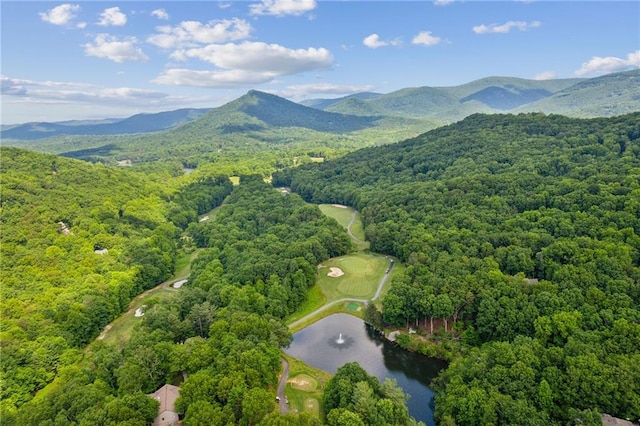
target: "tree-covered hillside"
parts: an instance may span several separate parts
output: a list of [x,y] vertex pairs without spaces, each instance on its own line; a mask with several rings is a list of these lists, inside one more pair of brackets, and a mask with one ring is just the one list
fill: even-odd
[[[101,425],[120,424],[147,425],[157,413],[157,403],[145,395],[168,383],[180,382],[180,397],[176,403],[186,425],[233,424],[255,424],[267,417],[264,424],[318,425],[318,420],[306,415],[282,418],[274,410],[275,387],[280,366],[280,348],[290,342],[291,337],[282,319],[304,300],[307,288],[315,282],[316,264],[330,257],[345,254],[351,247],[350,240],[340,225],[294,194],[282,194],[255,176],[241,178],[241,182],[216,212],[215,218],[205,222],[190,222],[185,235],[203,249],[194,263],[188,284],[159,301],[151,301],[128,337],[113,344],[97,339],[82,352],[66,350],[56,358],[47,357],[48,352],[64,344],[56,333],[39,335],[39,329],[23,330],[30,317],[18,318],[9,330],[19,336],[30,332],[37,342],[22,341],[22,345],[34,345],[35,353],[10,346],[10,362],[3,362],[5,383],[11,383],[50,364],[57,377],[54,384],[31,400],[28,392],[18,393],[15,385],[3,391],[3,425],[31,425],[56,424]],[[176,203],[184,203],[185,211],[199,206],[204,198],[200,180],[181,188],[171,199]],[[133,244],[139,244],[148,230],[127,230],[134,239]],[[84,231],[80,224],[70,228],[77,239]],[[67,170],[74,162],[64,160],[56,168]],[[75,289],[82,301],[90,290]],[[227,187],[209,182],[205,188]],[[37,344],[53,341],[38,350]],[[92,274],[93,281],[99,282],[98,274]],[[66,298],[73,299],[75,294],[69,291]],[[84,165],[89,171],[98,166]],[[109,246],[109,256],[115,246]]]
[[102,328],[126,309],[132,297],[166,279],[173,272],[181,226],[221,202],[232,188],[228,179],[207,179],[181,183],[167,175],[150,175],[11,148],[2,148],[0,175],[2,186],[1,219],[2,223],[1,246],[2,262],[0,270],[1,291],[2,408],[10,410],[23,404],[54,378],[61,368],[75,363],[85,345],[97,336]]
[[[539,114],[475,116],[396,145],[361,150],[337,160],[276,173],[273,183],[288,186],[311,202],[350,204],[361,211],[372,250],[397,256],[408,265],[404,275],[395,280],[382,302],[384,321],[399,326],[429,323],[429,319],[439,319],[463,343],[449,368],[437,380],[436,417],[440,424],[601,424],[599,412],[636,420],[640,415],[640,139],[640,113],[617,117],[585,120]],[[431,336],[427,328],[427,340],[451,349],[447,339]]]

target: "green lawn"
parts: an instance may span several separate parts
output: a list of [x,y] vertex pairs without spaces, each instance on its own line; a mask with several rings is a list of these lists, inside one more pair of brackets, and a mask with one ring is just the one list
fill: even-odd
[[101,334],[101,338],[108,343],[122,343],[128,340],[135,325],[141,321],[143,317],[134,317],[135,310],[145,305],[150,305],[161,302],[174,296],[178,290],[168,290],[164,288],[176,281],[189,277],[191,263],[197,256],[201,250],[200,249],[189,254],[185,254],[176,261],[176,272],[173,277],[153,288],[144,292],[131,301],[128,310],[119,317],[110,323],[109,329]]
[[290,366],[289,378],[285,390],[285,394],[289,401],[289,407],[292,412],[307,412],[319,418],[321,414],[321,404],[322,398],[326,384],[332,376],[328,373],[305,364],[301,361],[283,354]]
[[327,301],[327,299],[318,285],[317,284],[312,287],[308,291],[306,300],[302,303],[294,313],[285,319],[285,323],[290,323],[295,321],[301,318],[319,308],[324,305]]
[[364,227],[361,218],[360,213],[349,207],[340,207],[335,205],[325,204],[318,205],[323,214],[329,217],[333,218],[346,229],[347,229],[355,211],[355,218],[351,226],[351,232],[359,241],[354,241],[359,251],[365,250],[369,248],[369,243],[365,241]]
[[[373,297],[380,281],[389,265],[389,260],[382,256],[361,252],[331,259],[322,263],[318,269],[318,285],[326,297],[327,302],[344,298],[368,299]],[[330,277],[327,275],[330,271],[332,267],[339,268],[343,271],[344,275],[337,277]]]

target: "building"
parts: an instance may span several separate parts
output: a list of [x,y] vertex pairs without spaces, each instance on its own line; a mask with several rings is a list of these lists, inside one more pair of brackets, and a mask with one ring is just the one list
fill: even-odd
[[175,402],[180,393],[180,388],[176,386],[166,384],[153,393],[148,395],[156,400],[160,403],[158,416],[154,419],[153,426],[175,426],[179,425],[179,416],[177,412],[175,412]]

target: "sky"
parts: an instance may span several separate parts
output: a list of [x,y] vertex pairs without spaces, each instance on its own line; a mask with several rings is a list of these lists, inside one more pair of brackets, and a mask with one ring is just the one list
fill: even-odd
[[587,78],[640,67],[640,1],[575,1],[525,0],[481,1],[468,0],[392,1],[255,0],[251,1],[10,1],[0,0],[1,37],[0,42],[1,124],[119,117],[191,107],[202,108],[221,106],[254,88],[296,101],[312,98],[334,98],[364,91],[387,93],[407,87],[460,85],[488,76],[505,76],[529,79]]

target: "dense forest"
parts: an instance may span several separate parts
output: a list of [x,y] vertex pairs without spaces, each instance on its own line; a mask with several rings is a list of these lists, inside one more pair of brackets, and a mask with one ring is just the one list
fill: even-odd
[[1,220],[3,225],[1,240],[2,260],[1,276],[2,407],[10,412],[28,401],[66,366],[75,364],[82,356],[81,349],[98,335],[101,329],[125,310],[133,297],[169,277],[175,265],[181,230],[189,220],[221,203],[233,187],[227,178],[206,178],[180,183],[164,173],[148,174],[96,165],[12,148],[3,148],[1,168],[2,188]]
[[[229,182],[234,156],[219,163],[201,164],[193,174],[181,176],[174,165],[116,168],[11,148],[2,148],[1,255],[1,417],[6,425],[147,425],[157,413],[158,403],[146,395],[166,383],[180,383],[181,395],[176,404],[187,425],[231,424],[296,425],[352,425],[415,424],[405,408],[406,397],[393,381],[379,382],[354,364],[344,365],[326,385],[322,420],[305,414],[276,414],[274,398],[282,348],[292,340],[283,319],[298,309],[316,279],[318,263],[354,250],[343,228],[310,203],[342,203],[360,210],[372,251],[395,256],[407,267],[396,275],[378,313],[371,303],[366,315],[395,328],[419,327],[428,349],[451,360],[449,367],[436,379],[436,419],[441,425],[532,424],[601,424],[601,412],[628,419],[640,416],[640,113],[619,117],[583,120],[543,114],[477,115],[398,144],[365,149],[324,163],[302,165],[276,173],[270,186],[258,175],[241,175],[239,187]],[[114,342],[95,339],[104,327],[128,308],[133,297],[171,277],[178,259],[194,253],[188,285],[162,299],[152,299],[132,332]],[[288,158],[274,152],[265,157],[269,161]],[[252,169],[243,162],[234,174]],[[273,188],[288,185],[293,194]]]
[[[157,414],[158,403],[146,395],[166,383],[183,380],[178,406],[186,425],[225,424],[254,424],[274,411],[274,388],[280,368],[280,349],[292,339],[282,319],[305,300],[307,288],[315,283],[316,265],[327,258],[344,254],[353,248],[342,227],[296,195],[278,192],[257,176],[241,177],[242,184],[234,189],[227,178],[200,177],[172,185],[160,184],[167,176],[154,176],[12,149],[3,151],[3,222],[13,226],[3,234],[3,302],[2,335],[3,367],[2,423],[19,425],[66,424],[93,425],[147,425]],[[192,251],[195,244],[200,251],[191,271],[190,285],[163,302],[151,300],[142,319],[128,337],[122,336],[114,344],[98,339],[83,349],[106,324],[126,309],[133,296],[169,277],[181,245]],[[303,414],[269,417],[270,424],[315,424],[318,420]],[[212,221],[198,222],[198,216],[223,203]],[[37,395],[37,391],[56,379]]]
[[287,186],[311,203],[345,203],[361,211],[372,250],[393,255],[407,263],[406,273],[395,279],[389,292],[382,300],[382,318],[390,325],[423,324],[438,318],[461,340],[460,350],[448,369],[437,379],[436,418],[441,425],[465,424],[601,424],[600,412],[637,420],[640,411],[640,113],[611,118],[582,120],[543,114],[475,116],[398,144],[362,150],[330,162],[275,173],[273,184]]

